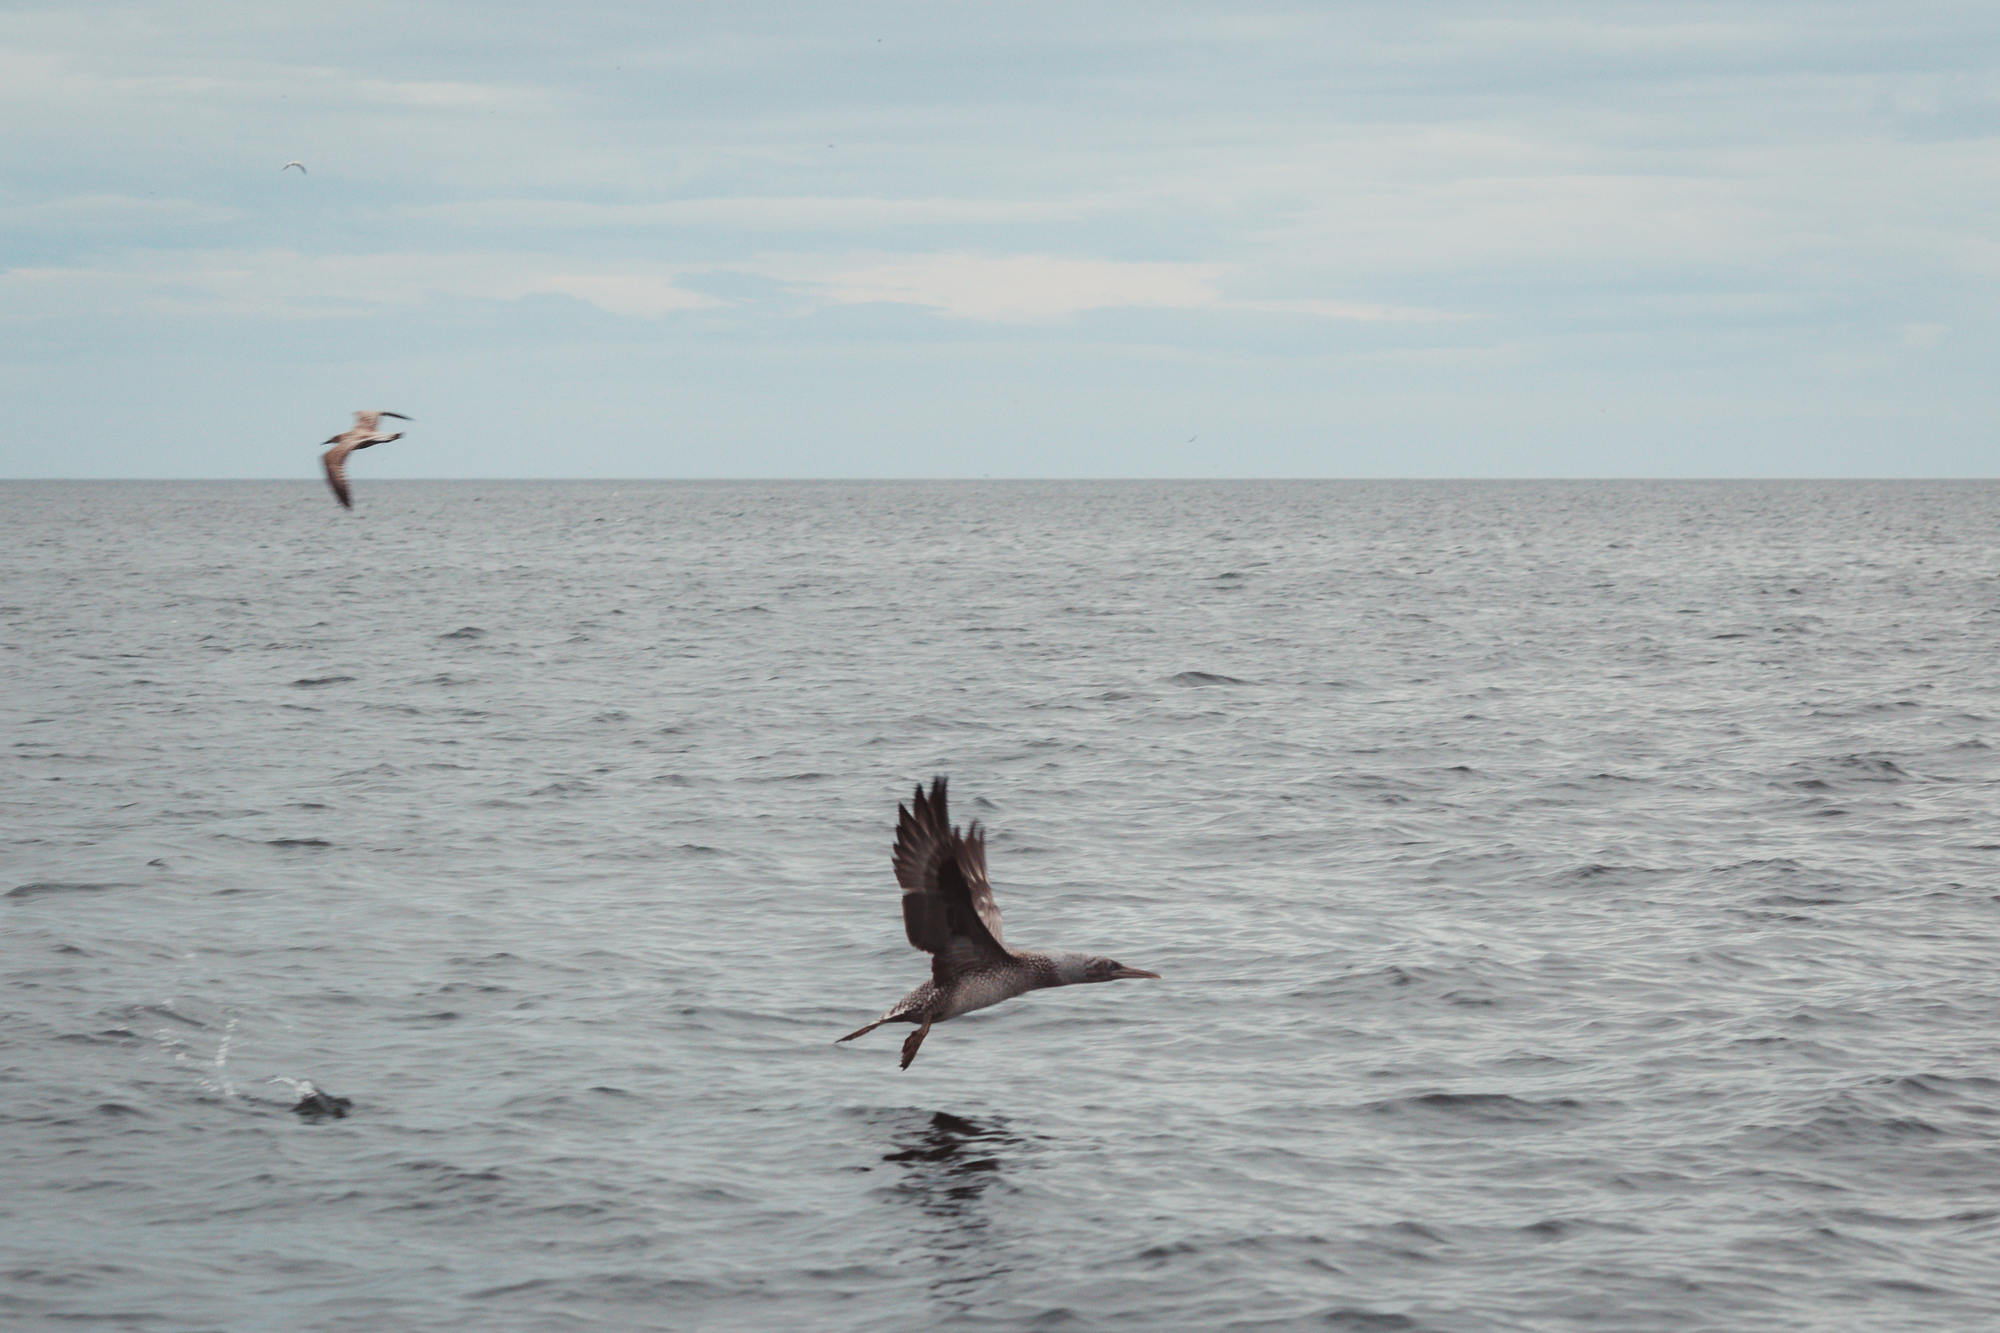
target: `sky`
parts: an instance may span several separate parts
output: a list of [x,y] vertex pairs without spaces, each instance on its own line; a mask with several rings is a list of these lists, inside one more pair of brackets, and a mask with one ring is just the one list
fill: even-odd
[[2000,474],[2000,6],[1987,3],[1259,3],[1098,2],[746,3],[69,3],[0,3],[0,384],[12,428],[0,437],[0,477],[315,477],[317,446],[365,406],[406,413],[406,439],[358,458],[370,477],[1992,477]]

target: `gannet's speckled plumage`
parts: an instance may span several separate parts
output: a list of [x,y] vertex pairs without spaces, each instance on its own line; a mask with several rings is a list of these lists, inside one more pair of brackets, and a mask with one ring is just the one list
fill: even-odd
[[402,438],[402,433],[384,434],[379,431],[379,419],[384,416],[410,421],[402,414],[381,410],[361,410],[355,412],[356,426],[323,442],[333,446],[321,456],[329,483],[342,507],[352,509],[352,503],[345,472],[346,459],[352,452]]
[[938,776],[927,798],[919,785],[910,808],[899,806],[899,826],[892,861],[903,895],[903,916],[909,943],[933,956],[932,978],[909,993],[879,1019],[837,1040],[845,1043],[887,1022],[901,1021],[920,1025],[903,1045],[901,1067],[907,1069],[932,1025],[1046,986],[1158,976],[1092,955],[1009,950],[1004,944],[1001,919],[986,872],[983,832],[974,820],[962,835],[948,820],[945,777]]

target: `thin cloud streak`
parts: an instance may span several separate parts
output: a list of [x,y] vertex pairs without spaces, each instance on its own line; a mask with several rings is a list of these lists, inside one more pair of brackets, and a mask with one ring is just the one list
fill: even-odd
[[721,197],[637,203],[612,203],[551,199],[491,199],[405,208],[407,216],[467,226],[565,228],[732,227],[764,231],[864,231],[893,226],[950,226],[1016,224],[1078,219],[1115,210],[1126,201],[1107,198],[1036,201],[1000,199],[803,196]]
[[288,319],[348,319],[445,300],[516,302],[535,296],[566,295],[610,314],[645,319],[730,306],[731,300],[688,286],[689,281],[735,274],[775,283],[802,302],[795,314],[842,304],[919,307],[956,320],[1010,324],[1051,322],[1096,310],[1135,309],[1265,313],[1357,322],[1431,322],[1464,317],[1450,312],[1317,298],[1240,298],[1226,294],[1227,265],[1122,262],[1053,256],[948,252],[911,256],[769,256],[735,264],[602,264],[581,269],[525,252],[312,255],[282,249],[247,252],[154,252],[91,267],[23,267],[0,273],[0,320],[73,315],[90,308],[109,313],[122,303],[148,311]]
[[121,263],[89,267],[19,268],[0,273],[0,319],[73,317],[90,309],[109,316],[121,307],[151,312],[291,320],[356,319],[444,300],[515,302],[534,296],[568,296],[614,314],[645,318],[714,306],[718,300],[678,285],[686,270],[671,266],[554,267],[539,256],[510,253],[315,255],[280,249],[251,252],[155,253],[130,256]]

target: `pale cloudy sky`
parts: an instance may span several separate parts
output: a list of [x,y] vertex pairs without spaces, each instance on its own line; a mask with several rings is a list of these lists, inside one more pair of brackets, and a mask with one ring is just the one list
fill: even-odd
[[1989,3],[1117,3],[288,3],[176,3],[5,5],[0,15],[0,387],[9,409],[0,476],[312,477],[316,445],[366,405],[414,416],[406,441],[368,456],[371,476],[2000,476],[2000,6]]

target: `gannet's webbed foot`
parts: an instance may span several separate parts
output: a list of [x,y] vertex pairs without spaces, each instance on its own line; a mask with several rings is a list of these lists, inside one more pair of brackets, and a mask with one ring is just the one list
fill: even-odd
[[919,1048],[931,1027],[931,1019],[926,1017],[921,1026],[905,1040],[902,1051],[900,1068],[906,1070],[915,1058]]
[[873,1030],[889,1020],[885,1017],[878,1019],[842,1037],[836,1039],[836,1044],[847,1042],[852,1040]]

